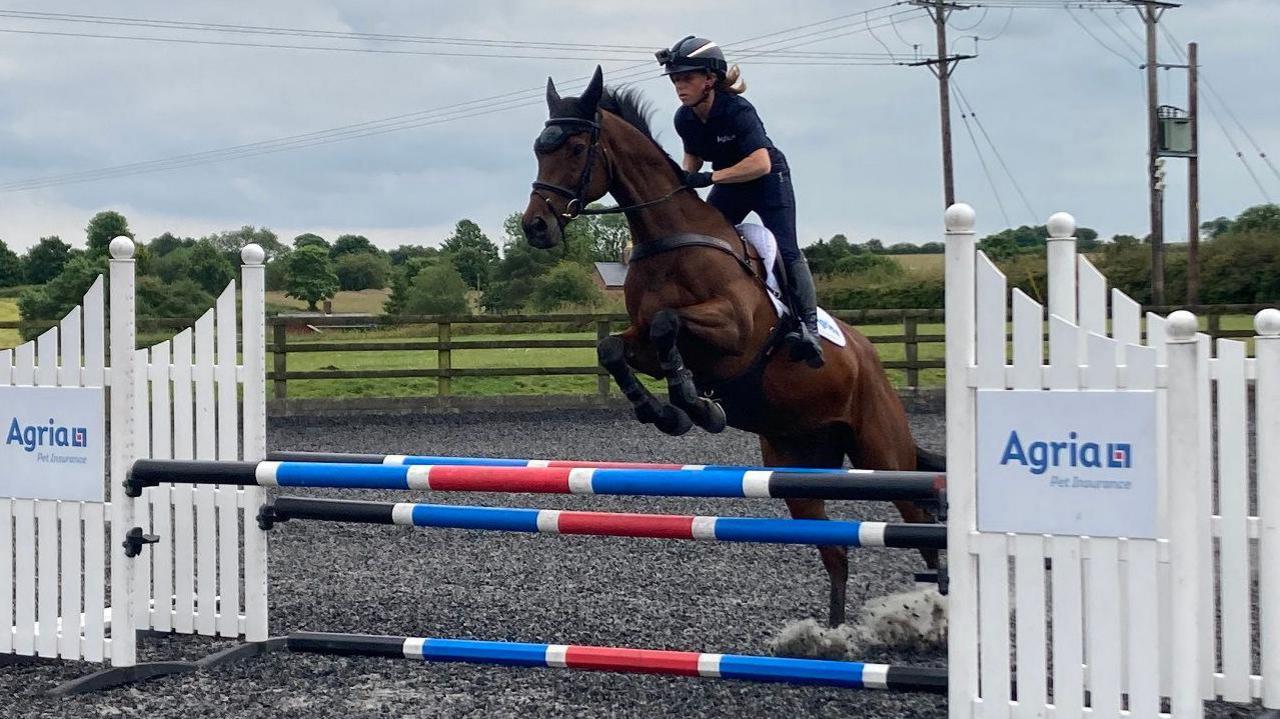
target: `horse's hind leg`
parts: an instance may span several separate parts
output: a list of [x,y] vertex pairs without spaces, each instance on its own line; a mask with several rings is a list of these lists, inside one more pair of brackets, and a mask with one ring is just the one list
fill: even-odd
[[[816,441],[813,445],[771,440],[761,437],[762,456],[766,465],[772,466],[839,467],[843,462],[843,450],[838,446],[828,446]],[[818,551],[823,565],[829,577],[829,608],[828,625],[834,627],[844,624],[846,617],[848,566],[848,552],[845,546],[818,546]],[[828,520],[824,499],[785,499],[791,518],[798,519]]]
[[[883,470],[916,470],[915,445],[905,415],[897,398],[893,396],[892,403],[881,403],[877,412],[864,412],[863,420],[852,437],[848,456],[853,466],[860,469]],[[913,501],[895,500],[894,504],[904,521],[908,523],[935,524],[938,520],[932,513]],[[936,570],[940,567],[939,551],[935,549],[920,549],[920,553],[928,569]]]
[[660,401],[641,384],[626,361],[626,343],[622,336],[613,335],[602,340],[597,347],[598,361],[611,375],[622,392],[632,404],[636,417],[640,422],[657,426],[662,432],[674,436],[682,435],[691,428],[692,423],[688,415],[680,409]]
[[677,345],[681,326],[681,319],[673,310],[662,310],[655,314],[650,327],[650,338],[657,352],[659,363],[668,383],[668,394],[671,404],[685,411],[695,424],[712,433],[723,431],[727,424],[725,413],[718,403],[698,395],[692,374],[685,366]]

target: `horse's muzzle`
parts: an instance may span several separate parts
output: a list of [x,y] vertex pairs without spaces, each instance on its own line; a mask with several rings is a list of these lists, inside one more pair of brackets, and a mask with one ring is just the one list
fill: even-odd
[[529,244],[536,248],[543,249],[548,249],[554,246],[558,241],[558,237],[553,236],[552,229],[541,215],[536,215],[531,218],[523,221],[521,226],[524,234]]

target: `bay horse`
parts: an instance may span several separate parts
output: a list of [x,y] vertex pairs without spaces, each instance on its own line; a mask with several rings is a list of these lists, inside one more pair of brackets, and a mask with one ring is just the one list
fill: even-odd
[[[625,212],[634,246],[623,291],[631,327],[598,343],[598,359],[631,402],[638,419],[676,436],[696,425],[714,433],[731,426],[759,435],[763,461],[768,466],[842,467],[845,459],[862,469],[943,471],[940,457],[916,448],[902,403],[890,383],[871,343],[859,331],[840,323],[846,346],[825,345],[825,364],[817,369],[790,359],[787,352],[775,351],[788,324],[779,319],[762,280],[765,269],[721,213],[683,185],[683,172],[652,137],[642,100],[633,90],[605,90],[599,66],[582,96],[562,98],[549,77],[546,98],[550,117],[534,145],[539,170],[521,226],[529,244],[550,249],[562,240],[565,224],[580,214],[601,213],[586,206],[609,193],[620,205],[603,211]],[[848,561],[845,546],[817,547],[830,581],[830,626],[844,623]],[[823,499],[786,499],[792,518],[828,519]],[[632,369],[667,381],[669,402],[662,402],[638,381]],[[929,512],[911,502],[894,503],[906,522],[934,522]],[[922,550],[927,566],[937,569],[937,551]]]

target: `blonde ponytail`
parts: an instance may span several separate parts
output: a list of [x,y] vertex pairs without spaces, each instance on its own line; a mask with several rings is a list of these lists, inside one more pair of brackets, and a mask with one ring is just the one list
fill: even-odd
[[741,73],[738,65],[735,64],[730,67],[723,77],[718,82],[716,87],[717,91],[724,92],[729,94],[738,95],[744,93],[746,89],[746,83],[741,77]]

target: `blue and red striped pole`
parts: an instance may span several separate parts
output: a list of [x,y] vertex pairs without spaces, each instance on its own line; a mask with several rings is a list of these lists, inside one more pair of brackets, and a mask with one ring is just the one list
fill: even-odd
[[876,522],[643,514],[402,503],[383,503],[345,500],[281,497],[263,508],[260,518],[265,529],[277,521],[295,519],[497,531],[671,539],[694,539],[715,541],[924,549],[946,549],[946,526]]
[[854,471],[804,472],[731,468],[702,470],[478,465],[348,464],[320,462],[231,462],[141,459],[134,463],[125,486],[130,496],[139,496],[142,488],[163,483],[322,488],[351,488],[450,491],[695,497],[812,498],[816,499],[938,501],[945,486],[945,476],[927,472]]
[[515,458],[497,458],[387,454],[369,454],[292,451],[277,451],[268,454],[267,460],[286,462],[308,462],[350,464],[431,465],[509,467],[535,467],[674,470],[693,471],[718,470],[753,471],[765,470],[820,474],[863,473],[874,471],[842,468],[780,467],[662,463],[613,461],[577,460],[546,460]]
[[289,635],[286,642],[290,651],[424,660],[430,662],[456,662],[521,667],[538,667],[731,679],[738,680],[946,694],[946,669],[810,659],[608,647],[304,632]]

